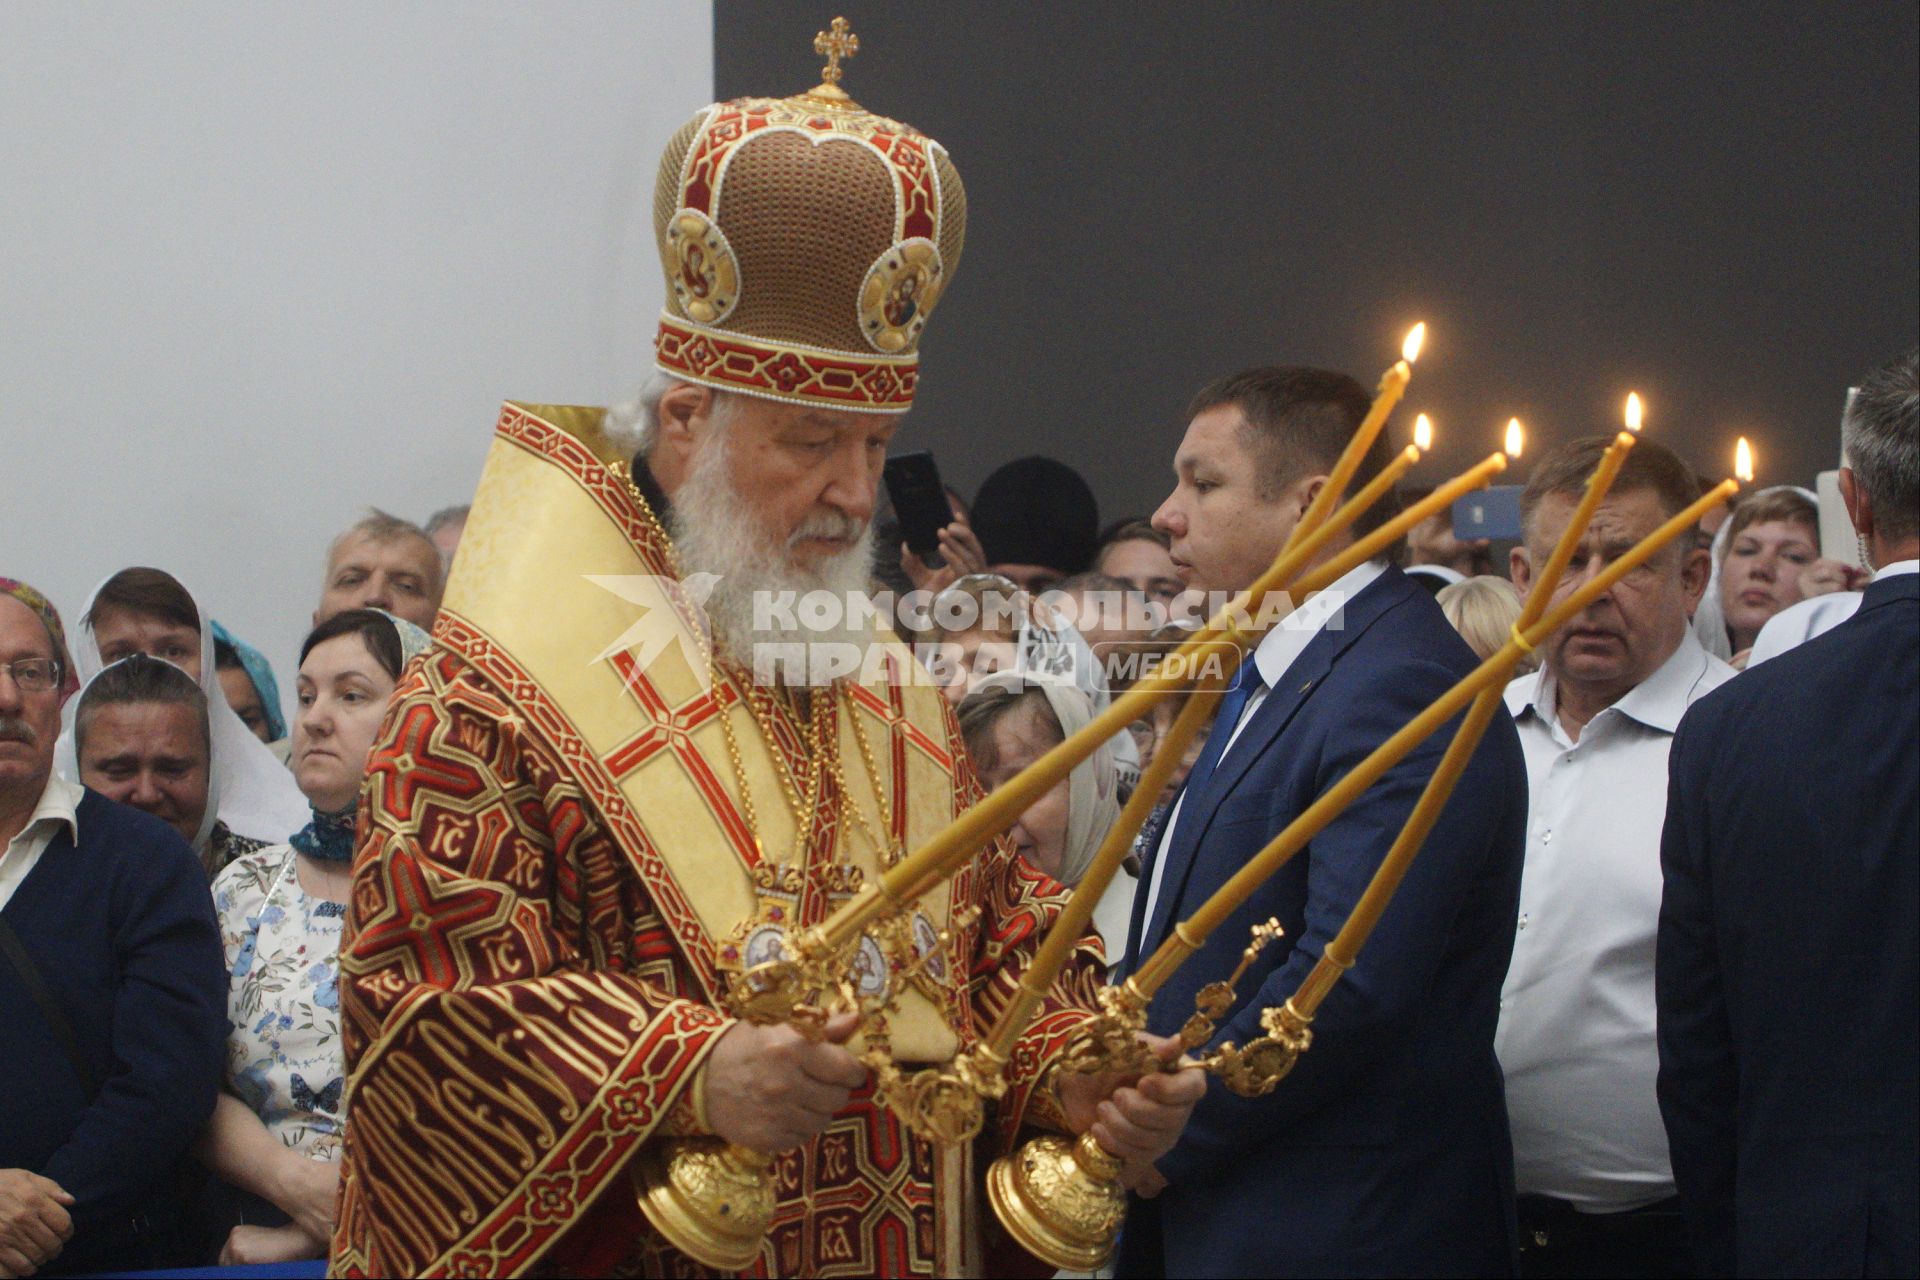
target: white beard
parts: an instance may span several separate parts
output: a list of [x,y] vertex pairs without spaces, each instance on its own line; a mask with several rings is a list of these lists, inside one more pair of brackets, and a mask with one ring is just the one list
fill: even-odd
[[[782,546],[765,528],[734,486],[727,463],[727,440],[724,428],[702,453],[671,503],[669,529],[683,575],[705,572],[718,578],[703,606],[716,650],[731,660],[757,672],[775,671],[786,684],[801,683],[805,673],[788,663],[766,664],[767,655],[802,643],[812,646],[855,646],[863,653],[876,637],[867,614],[849,603],[868,597],[873,551],[872,527],[826,512],[808,518]],[[814,592],[829,593],[836,606],[829,614],[833,625],[795,629],[764,608],[756,619],[755,598],[790,593],[801,599]],[[806,567],[793,563],[789,548],[803,538],[819,536],[855,538],[851,546]]]

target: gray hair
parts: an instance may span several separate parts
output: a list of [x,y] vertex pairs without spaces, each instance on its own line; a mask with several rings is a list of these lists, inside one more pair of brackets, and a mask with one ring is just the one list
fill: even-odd
[[[602,423],[603,433],[609,441],[624,452],[634,456],[650,453],[658,432],[660,402],[668,392],[679,385],[698,385],[656,369],[650,373],[632,398],[607,410]],[[730,424],[737,410],[737,396],[714,388],[713,421],[723,427]]]
[[367,513],[330,542],[327,553],[327,571],[329,578],[342,547],[359,537],[375,543],[384,544],[409,537],[421,540],[432,553],[434,572],[432,592],[436,600],[444,587],[445,570],[440,560],[439,552],[426,532],[413,522],[370,506]]
[[1843,426],[1843,446],[1850,466],[1870,505],[1879,537],[1900,540],[1920,532],[1920,348],[1915,348],[1875,370],[1863,381],[1850,405]]
[[422,527],[422,531],[430,537],[443,528],[466,521],[472,509],[470,503],[443,508],[433,513]]

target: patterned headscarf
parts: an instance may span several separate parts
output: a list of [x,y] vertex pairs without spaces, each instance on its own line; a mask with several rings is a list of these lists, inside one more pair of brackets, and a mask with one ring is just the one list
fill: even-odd
[[48,631],[61,671],[59,697],[62,705],[80,688],[80,682],[67,645],[64,628],[57,610],[41,592],[27,584],[16,579],[0,576],[0,594],[14,598],[34,611]]
[[277,681],[269,661],[260,651],[240,640],[217,620],[211,620],[211,631],[216,640],[232,648],[260,699],[269,731],[269,741],[277,742],[288,737],[288,729],[283,713]]

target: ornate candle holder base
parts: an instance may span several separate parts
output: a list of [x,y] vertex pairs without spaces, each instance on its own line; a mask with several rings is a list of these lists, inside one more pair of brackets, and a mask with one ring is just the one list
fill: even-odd
[[1088,1134],[1076,1140],[1050,1135],[1029,1141],[1013,1156],[995,1160],[987,1175],[989,1201],[998,1219],[1019,1245],[1049,1265],[1063,1270],[1091,1271],[1111,1257],[1125,1212],[1125,1194],[1117,1181],[1122,1162],[1102,1149]]
[[742,1271],[758,1259],[774,1215],[775,1197],[768,1156],[713,1139],[682,1139],[646,1144],[635,1164],[633,1174],[639,1207],[648,1220],[674,1248],[707,1266],[727,1272]]
[[1260,1021],[1267,1034],[1241,1048],[1227,1042],[1204,1058],[1193,1063],[1220,1079],[1226,1087],[1242,1097],[1259,1097],[1271,1092],[1290,1072],[1312,1043],[1311,1014],[1302,1014],[1290,998],[1285,1004],[1264,1010]]

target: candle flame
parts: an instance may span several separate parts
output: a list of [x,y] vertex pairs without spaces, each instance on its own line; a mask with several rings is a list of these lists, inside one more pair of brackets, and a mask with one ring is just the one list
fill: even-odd
[[1755,477],[1753,451],[1746,437],[1739,437],[1735,453],[1735,476],[1743,482],[1751,483]]
[[1419,322],[1409,332],[1404,340],[1402,349],[1403,359],[1410,364],[1416,361],[1422,348],[1426,332],[1426,322]]
[[1432,446],[1433,434],[1433,427],[1429,416],[1423,413],[1417,416],[1414,428],[1413,437],[1414,444],[1423,452],[1430,450]]
[[1624,418],[1627,429],[1637,434],[1642,430],[1644,411],[1642,400],[1637,392],[1630,392],[1627,396],[1624,413]]
[[1509,420],[1506,430],[1504,452],[1512,459],[1518,459],[1522,454],[1524,443],[1524,431],[1520,420],[1515,417]]

